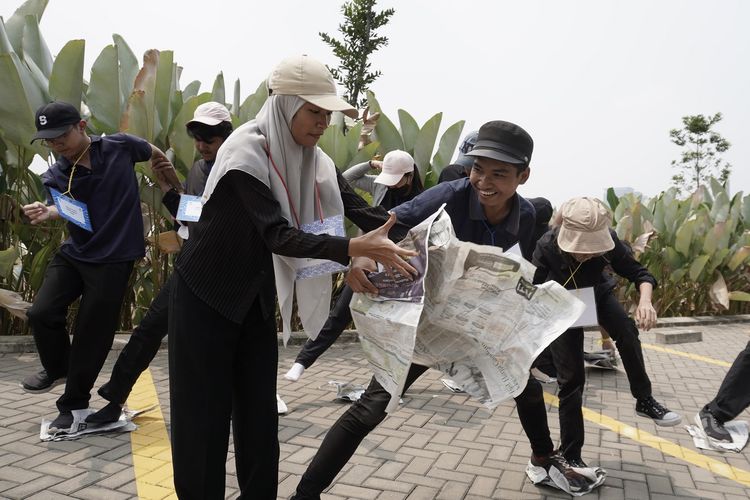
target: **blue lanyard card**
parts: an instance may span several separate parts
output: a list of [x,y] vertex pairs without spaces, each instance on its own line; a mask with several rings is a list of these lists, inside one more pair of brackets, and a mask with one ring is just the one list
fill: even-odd
[[199,221],[202,210],[202,200],[200,196],[194,196],[185,194],[181,194],[176,219],[180,221],[193,222]]
[[88,209],[86,203],[81,202],[67,196],[50,187],[50,192],[53,198],[54,203],[60,216],[64,219],[90,232],[93,232]]

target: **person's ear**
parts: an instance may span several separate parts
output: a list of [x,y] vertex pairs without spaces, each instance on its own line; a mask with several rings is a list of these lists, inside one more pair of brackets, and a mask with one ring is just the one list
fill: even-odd
[[530,167],[525,168],[519,175],[519,184],[525,184],[528,179],[530,175]]

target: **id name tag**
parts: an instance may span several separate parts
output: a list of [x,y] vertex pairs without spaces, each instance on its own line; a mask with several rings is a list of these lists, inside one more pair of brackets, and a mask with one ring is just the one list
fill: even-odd
[[60,216],[64,219],[90,232],[94,232],[90,221],[89,212],[86,203],[81,202],[73,199],[50,187],[50,192],[53,198],[54,203]]
[[180,197],[176,220],[191,222],[195,222],[199,221],[203,206],[201,198],[202,197],[183,194]]
[[586,307],[579,319],[570,327],[583,327],[598,326],[598,318],[597,314],[595,296],[593,287],[586,287],[586,288],[567,290],[584,303]]

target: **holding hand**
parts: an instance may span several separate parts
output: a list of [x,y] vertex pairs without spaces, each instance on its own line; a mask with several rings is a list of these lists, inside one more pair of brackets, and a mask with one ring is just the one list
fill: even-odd
[[388,233],[390,229],[396,222],[396,216],[392,213],[386,223],[378,229],[369,232],[361,236],[351,239],[349,243],[349,256],[354,257],[368,257],[378,262],[384,266],[387,271],[397,271],[405,276],[416,275],[417,271],[407,262],[403,259],[409,257],[416,256],[417,252],[400,248],[388,238]]
[[173,165],[163,152],[154,146],[152,144],[151,168],[153,173],[160,188],[164,192],[166,192],[173,188],[177,189],[179,192],[183,192],[182,187]]
[[378,289],[369,280],[367,273],[377,271],[377,267],[376,262],[371,259],[364,257],[357,257],[352,260],[351,267],[345,278],[346,282],[354,292],[361,293],[367,293],[378,294]]
[[21,207],[24,213],[31,221],[31,225],[37,225],[47,220],[57,218],[58,216],[57,208],[54,206],[47,206],[41,202],[35,202]]

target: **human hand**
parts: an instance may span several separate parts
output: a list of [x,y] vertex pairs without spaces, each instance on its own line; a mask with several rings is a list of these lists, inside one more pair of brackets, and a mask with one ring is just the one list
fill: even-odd
[[41,202],[35,202],[21,207],[24,213],[30,220],[32,225],[36,225],[50,219],[56,218],[57,214],[56,206],[47,206]]
[[382,170],[382,166],[383,162],[379,160],[371,160],[369,163],[370,167],[373,169],[378,170]]
[[378,289],[369,280],[368,273],[377,270],[377,266],[374,260],[364,257],[357,257],[352,260],[350,271],[346,274],[345,281],[355,293],[367,293],[378,294]]
[[396,215],[391,213],[389,219],[384,225],[377,229],[358,237],[352,238],[349,243],[349,255],[352,257],[368,257],[378,262],[384,266],[387,272],[392,272],[396,271],[405,276],[412,276],[418,273],[404,258],[416,256],[417,252],[399,247],[388,238],[388,233],[390,229],[396,223]]
[[165,155],[161,154],[161,155],[156,154],[152,156],[151,163],[151,168],[158,185],[163,192],[166,192],[173,188],[177,189],[178,192],[182,192],[182,187],[173,165]]
[[650,301],[641,300],[635,312],[635,318],[637,325],[645,331],[649,330],[656,325],[657,315]]
[[606,350],[610,351],[614,355],[615,349],[616,351],[615,345],[611,338],[607,337],[608,338],[602,338],[601,343],[603,351],[604,350]]

